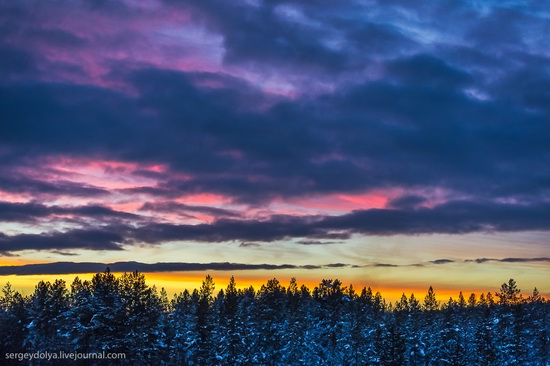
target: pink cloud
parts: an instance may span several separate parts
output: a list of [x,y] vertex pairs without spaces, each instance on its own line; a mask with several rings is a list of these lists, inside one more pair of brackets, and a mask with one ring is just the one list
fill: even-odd
[[181,197],[175,200],[175,202],[192,205],[209,205],[211,206],[228,204],[232,201],[232,197],[218,194],[204,193],[194,194]]
[[76,2],[65,5],[63,12],[51,11],[51,7],[38,5],[33,7],[33,27],[23,29],[8,41],[19,47],[23,45],[40,56],[43,61],[40,65],[43,79],[55,81],[63,80],[78,83],[89,83],[112,88],[120,87],[110,74],[111,70],[119,64],[124,64],[124,69],[147,67],[154,67],[184,71],[209,71],[216,72],[220,70],[223,50],[221,37],[194,25],[189,14],[184,10],[157,5],[153,6],[140,4],[128,3],[124,13],[102,9],[91,11],[88,6]]
[[29,202],[31,197],[28,196],[30,195],[24,194],[17,194],[1,191],[0,192],[0,201],[2,202],[17,203],[24,203]]
[[111,190],[128,189],[156,185],[158,180],[151,178],[133,174],[136,171],[148,171],[156,173],[164,173],[168,170],[166,166],[159,164],[142,164],[127,162],[104,160],[96,160],[66,157],[59,158],[50,158],[51,162],[48,167],[51,174],[50,179],[64,179],[72,182],[76,182]]
[[305,210],[321,213],[345,212],[355,210],[362,210],[378,208],[384,208],[388,201],[389,197],[393,196],[392,192],[370,192],[372,193],[356,194],[333,194],[322,196],[316,196],[307,198],[291,199],[285,202],[290,205],[300,207]]

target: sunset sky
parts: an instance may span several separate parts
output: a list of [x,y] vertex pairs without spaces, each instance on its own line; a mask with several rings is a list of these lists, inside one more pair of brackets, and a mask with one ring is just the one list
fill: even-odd
[[550,14],[544,1],[327,1],[217,0],[181,1],[60,1],[0,0],[0,287],[8,281],[28,294],[39,279],[65,278],[69,283],[77,273],[96,273],[109,265],[114,272],[141,270],[150,281],[173,292],[196,286],[209,272],[222,288],[232,274],[240,286],[260,284],[276,276],[284,285],[292,276],[312,287],[323,278],[338,278],[357,287],[370,286],[392,299],[403,291],[423,293],[431,284],[440,295],[496,290],[511,277],[526,294],[537,286],[543,295],[550,296]]

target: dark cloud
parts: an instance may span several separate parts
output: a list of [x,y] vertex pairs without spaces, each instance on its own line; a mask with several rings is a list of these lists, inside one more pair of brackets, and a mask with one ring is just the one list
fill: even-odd
[[10,175],[9,172],[5,172],[4,176],[0,177],[0,190],[12,193],[24,193],[31,194],[35,196],[47,195],[85,197],[92,197],[105,196],[109,195],[109,191],[101,188],[85,184],[81,184],[73,182],[60,180],[51,182],[27,177],[23,174]]
[[323,42],[324,38],[332,35],[336,30],[328,24],[323,27],[310,25],[316,16],[324,16],[327,9],[339,9],[321,2],[308,7],[306,3],[276,3],[268,1],[252,5],[245,2],[227,2],[215,0],[201,1],[190,1],[183,3],[169,0],[165,3],[178,5],[192,11],[196,19],[223,36],[225,55],[224,59],[226,63],[242,63],[265,64],[278,66],[297,65],[301,68],[310,67],[341,71],[350,66],[352,59],[344,52],[338,51]]
[[514,263],[527,262],[550,262],[550,258],[548,257],[538,257],[536,258],[505,258],[498,261],[503,262]]
[[438,259],[436,260],[430,261],[430,263],[435,264],[447,264],[456,262],[454,260],[444,259]]
[[36,264],[32,264],[16,266],[0,266],[0,275],[41,275],[91,273],[103,272],[107,267],[113,272],[131,272],[136,271],[148,273],[157,272],[178,272],[201,271],[231,271],[254,270],[273,270],[296,269],[310,269],[339,268],[349,266],[341,263],[322,265],[305,265],[301,266],[286,264],[277,265],[271,264],[253,264],[231,263],[226,262],[220,263],[155,263],[151,264],[135,262],[98,263],[86,262],[77,263],[73,262],[54,262],[56,263]]
[[340,268],[347,267],[351,266],[349,264],[339,263],[335,263],[333,264],[329,264],[324,267],[331,268]]
[[367,265],[367,267],[396,267],[400,267],[400,265],[384,263],[375,263],[373,264]]
[[96,250],[100,251],[105,250],[122,250],[121,245],[123,238],[121,235],[101,229],[76,229],[65,232],[57,232],[38,234],[21,234],[9,236],[0,232],[0,253],[6,253],[30,250],[60,250],[75,249]]
[[205,206],[189,205],[173,202],[148,202],[143,205],[140,209],[140,211],[151,211],[166,212],[199,213],[209,215],[216,217],[239,217],[242,215],[235,211],[213,207]]
[[[300,265],[282,264],[278,265],[270,264],[251,264],[220,262],[210,263],[184,263],[180,262],[168,263],[151,263],[129,262],[102,263],[86,262],[52,262],[54,263],[20,265],[12,266],[0,266],[0,275],[40,275],[92,273],[103,272],[107,267],[113,272],[129,272],[138,271],[146,273],[163,272],[215,271],[267,270],[301,269],[312,270],[318,269],[351,268],[356,268],[379,267],[383,268],[408,267],[422,267],[424,264],[410,264],[402,265],[387,263],[373,263],[366,265],[353,265],[341,263],[335,263],[323,265]],[[489,259],[485,258],[473,260],[466,260],[465,262],[472,261],[483,263],[487,261],[492,261],[508,263],[533,262],[550,262],[550,258],[541,257],[543,258],[517,258]],[[441,259],[427,262],[433,264],[446,264],[455,263],[456,261]],[[70,253],[65,253],[62,255],[73,255]]]
[[239,245],[239,247],[244,247],[242,248],[251,247],[259,247],[260,245],[260,244],[253,242],[241,242]]
[[[0,218],[5,221],[31,222],[35,219],[67,214],[102,219],[101,226],[53,233],[1,236],[1,251],[86,249],[113,250],[136,242],[152,244],[175,240],[254,243],[296,238],[302,245],[327,244],[356,235],[381,235],[549,230],[550,158],[548,143],[550,132],[550,60],[545,52],[548,23],[540,4],[485,3],[448,1],[415,3],[393,0],[368,4],[337,4],[325,1],[233,2],[209,0],[180,2],[166,1],[150,15],[141,7],[115,2],[74,3],[61,13],[44,3],[14,2],[0,4],[0,192],[29,196],[36,200],[61,197],[106,198],[118,193],[153,196],[162,201],[144,204],[141,211],[174,212],[188,218],[200,213],[216,218],[211,224],[179,225],[156,222],[136,222],[141,218],[96,205],[80,207],[55,207],[31,203],[0,203]],[[162,23],[162,12],[191,14],[188,26],[222,40],[224,64],[203,68],[217,72],[179,71],[180,57],[163,62],[147,58],[150,28],[140,31],[75,29],[66,21],[90,9],[98,19],[123,21],[125,15],[137,24],[151,17]],[[183,195],[207,193],[223,195],[230,202],[256,207],[278,199],[307,198],[336,193],[357,194],[388,189],[403,191],[403,195],[390,201],[386,209],[356,211],[333,217],[274,217],[254,221],[233,210],[167,202]],[[166,171],[154,172],[138,168],[130,174],[156,180],[156,184],[114,191],[61,179],[52,180],[41,174],[44,160],[66,157],[165,165]],[[144,55],[144,60],[96,58],[98,49]],[[431,193],[444,192],[445,203],[429,208]],[[280,84],[291,89],[288,96],[272,96]],[[133,225],[114,227],[114,219],[136,220]],[[175,50],[173,55],[194,53],[188,48]],[[87,65],[70,55],[86,55]]]
[[136,218],[139,216],[129,213],[116,211],[104,206],[94,205],[73,207],[59,206],[47,206],[37,203],[20,203],[0,202],[0,222],[33,222],[40,218],[44,218],[57,215],[75,215],[79,218],[87,217],[104,218],[118,218],[125,219]]
[[480,258],[468,260],[465,260],[465,262],[473,262],[477,263],[494,262],[513,263],[536,262],[550,262],[550,258],[546,257],[538,257],[534,258],[505,258],[501,259],[491,258]]
[[51,251],[51,253],[52,253],[64,256],[79,256],[80,254],[72,252],[56,251]]
[[0,74],[5,77],[12,76],[19,76],[33,70],[35,66],[35,57],[30,53],[12,46],[0,45]]
[[353,212],[344,216],[329,217],[312,224],[313,227],[325,230],[340,230],[368,235],[424,234],[433,233],[452,233],[456,234],[473,232],[539,230],[548,230],[546,217],[550,214],[550,205],[542,204],[527,206],[509,204],[477,203],[469,201],[456,201],[442,204],[433,208],[423,208],[408,210],[376,209]]
[[407,209],[414,208],[419,205],[425,202],[426,198],[420,196],[414,195],[407,195],[405,196],[401,196],[395,199],[393,199],[388,202],[388,206],[393,208],[402,209]]
[[421,54],[406,58],[401,58],[387,63],[386,68],[389,77],[395,78],[403,83],[415,85],[434,85],[432,86],[442,85],[446,87],[454,87],[461,86],[470,82],[472,78],[468,73],[464,71],[451,66],[442,60],[430,55]]
[[249,220],[219,219],[209,224],[183,225],[149,222],[137,227],[120,224],[96,230],[74,230],[63,233],[25,234],[9,237],[4,235],[0,240],[0,251],[7,252],[27,250],[75,249],[120,250],[120,244],[131,245],[143,243],[153,245],[170,241],[222,242],[226,241],[265,242],[296,238],[305,238],[315,240],[347,239],[354,234],[367,235],[410,235],[439,233],[444,234],[462,234],[475,232],[512,231],[544,231],[549,229],[546,218],[550,216],[550,205],[542,204],[527,206],[510,204],[476,203],[468,201],[458,201],[442,204],[433,208],[403,209],[378,209],[362,210],[339,216],[314,216],[298,217],[282,215],[274,216],[267,220]]
[[[224,101],[238,98],[240,91],[232,89],[209,92],[193,85],[185,73],[144,70],[130,77],[141,94],[137,100],[112,92],[93,87],[40,85],[4,88],[0,93],[5,104],[0,113],[6,122],[0,140],[15,157],[39,154],[104,155],[107,151],[113,158],[139,162],[163,162],[172,169],[162,176],[158,186],[137,188],[125,192],[145,192],[169,198],[181,195],[207,192],[227,195],[240,202],[261,203],[276,198],[340,192],[358,192],[383,187],[441,187],[457,193],[492,198],[516,198],[538,200],[547,190],[549,171],[544,137],[550,132],[544,117],[500,101],[482,102],[454,89],[455,81],[441,77],[436,86],[408,81],[403,86],[381,81],[368,83],[342,90],[340,94],[325,96],[302,103],[280,103],[261,113],[234,109]],[[89,195],[103,193],[100,189],[65,182],[51,183],[10,178],[0,181],[5,190]],[[190,176],[183,181],[170,174],[184,172]],[[414,75],[415,62],[408,72]],[[57,124],[39,123],[52,120]]]
[[297,244],[306,245],[327,245],[341,243],[339,242],[333,241],[329,241],[311,240],[300,240],[296,241]]
[[343,21],[337,23],[341,28],[346,30],[346,38],[350,40],[356,48],[370,55],[391,55],[396,49],[413,51],[417,46],[415,42],[404,34],[396,25],[372,22],[347,23]]

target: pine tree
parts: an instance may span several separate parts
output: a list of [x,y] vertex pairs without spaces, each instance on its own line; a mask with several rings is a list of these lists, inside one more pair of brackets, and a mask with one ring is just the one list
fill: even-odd
[[207,275],[200,288],[197,294],[198,298],[196,313],[196,324],[198,336],[196,350],[194,359],[200,364],[213,364],[215,352],[213,344],[212,334],[213,330],[211,306],[213,302],[213,295],[215,288],[215,284],[211,276]]
[[463,294],[461,290],[459,293],[459,297],[457,302],[457,306],[462,309],[466,308],[467,304]]
[[191,346],[196,342],[195,323],[195,310],[191,295],[186,288],[182,293],[175,295],[171,303],[172,312],[169,318],[170,329],[173,329],[174,335],[170,347],[170,360],[172,364],[180,365],[186,365],[191,357]]
[[408,304],[409,304],[409,311],[414,314],[415,314],[422,310],[421,309],[420,303],[416,298],[414,294],[415,293],[411,293]]
[[[294,278],[286,289],[275,279],[269,280],[257,294],[252,287],[238,291],[234,279],[214,297],[214,282],[208,275],[201,287],[190,293],[186,290],[169,301],[166,291],[147,286],[144,275],[135,272],[116,277],[108,270],[95,275],[90,282],[75,278],[68,293],[63,281],[38,283],[33,294],[26,299],[8,285],[3,288],[0,298],[0,350],[30,352],[71,348],[77,352],[126,352],[127,360],[110,360],[109,365],[246,365],[250,364],[329,365],[446,365],[543,365],[549,362],[550,305],[535,288],[531,296],[523,299],[513,279],[501,287],[496,305],[491,293],[480,294],[479,301],[472,293],[467,300],[460,293],[457,302],[451,298],[441,306],[430,287],[422,305],[413,294],[387,306],[380,293],[364,288],[358,296],[352,286],[343,287],[340,281],[324,280],[311,292],[304,284],[299,288]],[[76,363],[91,366],[108,364],[89,360]],[[32,364],[39,366],[47,363],[38,361]]]
[[121,330],[125,329],[126,314],[121,299],[119,282],[117,278],[111,273],[108,267],[104,272],[98,273],[92,277],[90,286],[91,294],[91,299],[89,306],[93,315],[88,325],[91,329],[90,348],[90,352],[126,352],[125,342],[121,334],[125,334]]
[[395,311],[397,311],[399,313],[407,313],[409,310],[409,303],[405,293],[403,293],[400,300],[395,302]]
[[27,345],[32,352],[43,352],[48,351],[55,352],[59,350],[64,343],[63,338],[63,334],[57,331],[64,329],[63,320],[69,307],[68,300],[68,294],[64,280],[56,280],[52,285],[48,282],[40,281],[37,285],[31,299],[31,305],[29,311],[30,324],[27,326],[28,330]]
[[418,365],[422,364],[423,356],[423,343],[421,335],[421,307],[420,303],[412,292],[408,300],[408,310],[407,317],[404,323],[404,334],[406,335],[407,345],[406,363],[410,365]]
[[167,365],[170,359],[170,354],[171,348],[173,344],[175,336],[175,331],[171,323],[171,317],[173,313],[173,309],[168,297],[167,292],[163,286],[159,294],[160,312],[160,316],[159,325],[161,333],[160,344],[159,360],[163,360],[161,362]]
[[423,305],[423,309],[426,311],[434,311],[438,309],[439,307],[439,303],[436,298],[435,293],[432,287],[433,286],[430,286],[427,294],[425,297]]
[[[299,288],[295,277],[291,279],[286,291],[286,312],[287,320],[286,333],[284,339],[284,344],[282,352],[282,363],[291,365],[300,364],[304,357],[303,353],[306,340],[305,339],[310,317],[309,309],[306,304],[309,296],[309,292],[302,292],[306,287]],[[306,298],[302,298],[303,294]]]
[[8,365],[18,365],[22,363],[16,360],[3,359],[3,355],[7,353],[21,353],[25,351],[24,343],[27,335],[25,324],[29,323],[27,319],[28,314],[26,309],[29,305],[28,301],[18,292],[14,290],[9,282],[2,288],[2,295],[0,298],[0,354],[3,364]]
[[344,357],[343,344],[340,348],[345,331],[343,328],[344,324],[342,315],[343,302],[346,301],[344,297],[344,293],[347,289],[342,287],[342,283],[337,279],[323,279],[319,286],[314,288],[313,297],[319,305],[316,323],[322,328],[321,335],[321,342],[319,350],[320,357],[326,362],[330,362],[334,364],[341,364]]
[[66,314],[64,335],[67,343],[71,345],[75,352],[86,353],[91,352],[91,341],[94,331],[91,321],[94,315],[94,310],[91,305],[92,299],[92,292],[90,283],[87,281],[81,281],[77,276],[70,287],[69,300],[69,305],[70,309]]
[[232,276],[224,293],[223,291],[224,297],[223,306],[221,307],[220,324],[221,337],[219,347],[219,354],[223,356],[224,363],[231,365],[236,364],[238,357],[243,351],[241,344],[243,325],[238,316],[238,310],[240,298],[234,277]]
[[499,292],[494,294],[499,298],[499,304],[506,305],[516,305],[522,301],[521,293],[521,289],[517,288],[516,280],[510,279],[508,283],[503,283]]
[[164,341],[163,337],[161,316],[163,312],[163,308],[155,288],[147,286],[144,274],[137,272],[125,273],[119,278],[119,284],[120,292],[119,297],[120,305],[124,312],[124,330],[125,336],[120,346],[126,353],[132,355],[132,360],[139,364],[148,364],[155,363],[155,357],[159,355]]
[[440,333],[440,340],[437,355],[437,364],[444,365],[454,365],[458,366],[462,365],[466,365],[466,355],[462,337],[464,330],[460,321],[460,313],[458,312],[461,307],[460,302],[456,302],[450,299],[443,310],[443,324]]
[[477,296],[473,293],[471,293],[468,299],[468,303],[467,306],[471,309],[475,308],[477,302],[476,297]]
[[420,316],[420,320],[421,327],[424,331],[420,335],[420,342],[419,340],[420,348],[417,358],[418,362],[427,363],[436,358],[437,351],[438,337],[437,330],[440,325],[439,303],[436,298],[436,296],[432,286],[430,286],[422,304],[422,313]]
[[494,321],[492,308],[487,306],[483,311],[483,316],[477,324],[474,343],[476,349],[475,356],[475,364],[482,365],[495,365],[498,358],[497,349],[493,335],[494,333]]
[[385,326],[379,328],[377,337],[379,345],[377,346],[379,358],[378,359],[380,365],[394,365],[396,366],[405,364],[406,339],[401,328],[391,313],[389,313],[387,318]]
[[267,364],[278,364],[283,356],[282,352],[285,342],[286,329],[285,314],[286,310],[284,306],[286,301],[286,295],[285,288],[281,285],[277,279],[274,278],[267,281],[266,285],[263,284],[258,294],[258,309],[257,307],[258,330],[261,335],[260,339],[258,343],[260,356],[259,362]]
[[495,303],[493,295],[489,292],[488,292],[485,297],[486,303],[490,308],[494,307]]
[[255,364],[255,362],[259,357],[259,337],[260,339],[258,319],[255,314],[259,313],[256,292],[252,285],[239,292],[240,298],[237,314],[238,320],[244,325],[242,326],[246,331],[242,333],[242,338],[241,342],[243,351],[242,354],[239,354],[237,364],[247,365],[248,364]]

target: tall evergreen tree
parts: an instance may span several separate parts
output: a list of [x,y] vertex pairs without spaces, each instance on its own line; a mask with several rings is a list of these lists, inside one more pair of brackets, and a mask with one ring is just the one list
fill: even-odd
[[243,351],[241,342],[243,329],[243,324],[238,316],[238,310],[240,297],[234,277],[232,276],[224,293],[223,305],[220,310],[220,341],[218,354],[222,355],[225,365],[233,365],[237,363],[239,356]]
[[52,285],[48,282],[40,281],[37,285],[31,299],[31,303],[28,316],[30,321],[28,326],[27,347],[33,352],[55,352],[59,351],[64,343],[63,334],[58,331],[63,329],[63,322],[65,315],[69,308],[68,297],[68,293],[64,280],[56,280]]
[[196,351],[194,355],[194,359],[197,363],[206,365],[215,363],[215,352],[212,335],[213,329],[213,321],[211,305],[212,305],[214,298],[213,296],[215,288],[215,284],[211,276],[207,275],[200,288],[197,294],[198,295],[196,313],[196,324],[198,336],[196,347]]
[[151,288],[146,284],[144,274],[137,272],[125,273],[119,278],[119,285],[120,291],[119,296],[120,306],[123,312],[123,328],[126,335],[120,345],[124,352],[132,355],[133,360],[140,364],[149,364],[154,363],[156,356],[160,354],[163,346],[164,339],[164,335],[162,331],[162,322],[163,308],[159,297],[155,288]]
[[426,311],[434,311],[438,309],[439,307],[439,303],[436,298],[435,292],[432,287],[433,286],[430,286],[426,295],[424,299],[423,308]]
[[[29,305],[27,300],[18,292],[14,290],[9,282],[2,288],[0,299],[0,358],[7,353],[21,353],[25,351],[25,340],[27,336],[27,330],[24,325],[28,323],[28,315],[27,308]],[[21,364],[18,360],[3,360],[5,365],[12,365]]]

